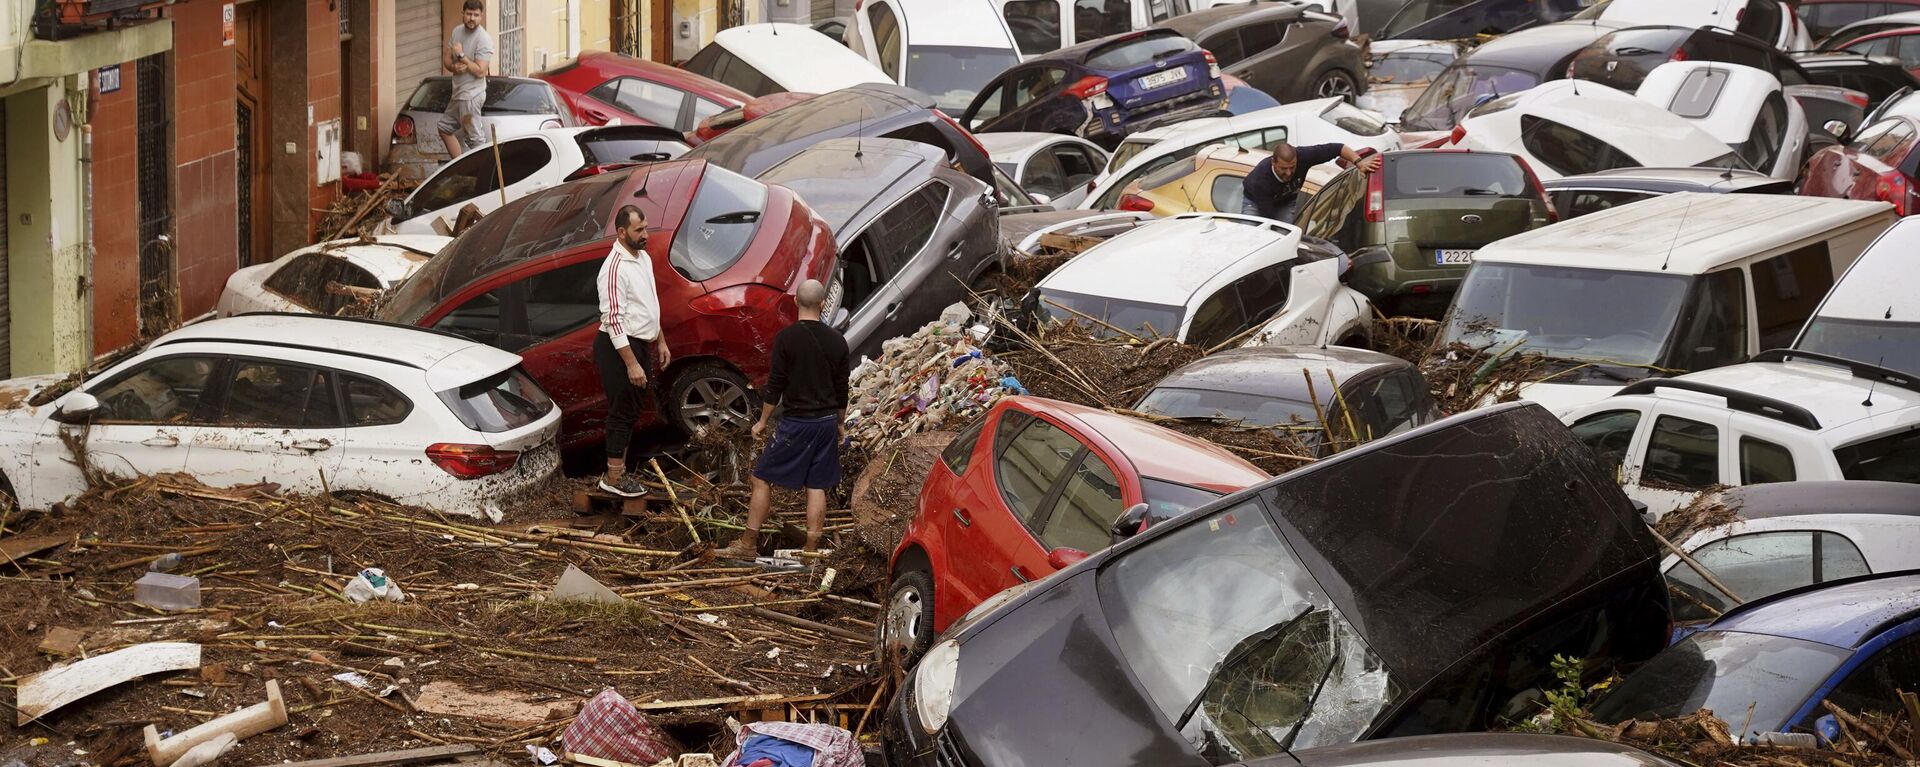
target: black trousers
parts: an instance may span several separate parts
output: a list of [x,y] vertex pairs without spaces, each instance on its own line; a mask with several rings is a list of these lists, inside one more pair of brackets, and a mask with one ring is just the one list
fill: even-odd
[[[604,425],[606,453],[609,459],[624,459],[643,403],[647,398],[647,391],[633,385],[628,379],[625,362],[613,345],[609,335],[602,332],[597,334],[593,346],[593,360],[608,400],[608,414]],[[654,405],[658,405],[659,378],[657,372],[657,358],[653,343],[629,336],[631,350],[647,376],[647,389],[655,392]]]

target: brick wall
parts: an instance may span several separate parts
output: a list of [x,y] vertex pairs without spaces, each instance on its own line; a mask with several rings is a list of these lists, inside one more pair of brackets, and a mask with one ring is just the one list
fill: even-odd
[[215,0],[195,0],[171,6],[175,29],[174,155],[175,259],[183,318],[191,318],[212,310],[226,279],[237,267],[237,190],[235,146],[235,49],[223,45],[222,3]]
[[100,94],[97,77],[93,83],[93,101],[90,113],[93,161],[91,171],[94,249],[92,271],[93,294],[92,298],[93,352],[101,355],[127,346],[137,341],[139,308],[138,227],[134,225],[137,206],[137,182],[136,65],[128,61],[120,66],[120,88],[116,92]]

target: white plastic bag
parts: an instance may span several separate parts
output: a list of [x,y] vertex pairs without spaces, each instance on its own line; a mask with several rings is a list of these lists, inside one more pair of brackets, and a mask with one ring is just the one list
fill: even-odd
[[400,602],[406,597],[398,584],[389,579],[381,568],[369,568],[361,571],[343,590],[344,595],[353,602],[360,603],[376,600]]

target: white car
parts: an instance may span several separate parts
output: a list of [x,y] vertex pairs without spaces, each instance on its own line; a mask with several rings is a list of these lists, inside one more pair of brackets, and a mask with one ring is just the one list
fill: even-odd
[[1678,115],[1616,89],[1590,81],[1557,80],[1485,102],[1468,113],[1450,135],[1448,144],[1472,150],[1509,152],[1523,156],[1542,181],[1622,167],[1747,167],[1728,145]]
[[1120,33],[1148,28],[1158,22],[1205,7],[1200,3],[1191,3],[1187,0],[994,0],[1017,42],[1022,57],[1028,59],[1041,54]]
[[806,26],[787,23],[763,23],[733,27],[719,31],[710,43],[685,62],[682,68],[739,89],[755,97],[784,92],[823,94],[848,87],[875,82],[890,83],[895,81],[845,44]]
[[1094,332],[1111,335],[1124,332],[1140,338],[1168,337],[1207,349],[1223,345],[1361,345],[1370,335],[1373,310],[1367,299],[1339,281],[1349,260],[1335,249],[1304,245],[1297,227],[1254,217],[1213,213],[1189,213],[1141,225],[1096,245],[1066,262],[1040,281],[1023,302],[1032,316],[1047,320],[1092,320]]
[[1912,378],[1867,364],[1807,353],[1775,350],[1754,356],[1755,361],[1671,378],[1647,378],[1626,387],[1614,396],[1574,409],[1561,416],[1578,438],[1614,469],[1626,495],[1645,504],[1654,519],[1686,504],[1696,492],[1718,485],[1737,486],[1775,482],[1861,479],[1920,483],[1920,387]]
[[[407,197],[390,204],[391,220],[385,228],[393,233],[425,235],[451,234],[460,210],[471,203],[483,215],[521,197],[609,167],[673,159],[690,150],[682,135],[668,128],[635,125],[548,129],[509,140],[476,148],[436,170]],[[504,195],[500,190],[502,177],[506,181]]]
[[67,455],[63,438],[77,438],[94,469],[119,478],[180,472],[216,488],[269,481],[293,493],[361,492],[448,513],[491,516],[486,507],[546,479],[557,467],[560,410],[520,367],[520,356],[447,334],[351,318],[278,315],[214,319],[177,329],[62,395],[44,393],[61,375],[16,379],[0,384],[0,400],[12,404],[0,412],[0,481],[24,509],[41,511],[84,492],[88,482]]
[[[1794,588],[1868,574],[1920,569],[1920,485],[1879,481],[1799,481],[1751,485],[1719,491],[1710,500],[1739,515],[1735,520],[1703,529],[1675,544],[1744,601],[1754,601]],[[1673,553],[1660,565],[1671,587],[1683,595],[1670,601],[1675,622],[1706,621],[1738,605]]]
[[368,302],[402,284],[452,240],[448,237],[429,235],[378,235],[370,242],[341,239],[297,250],[271,262],[247,267],[234,272],[228,279],[216,306],[217,318],[257,312],[339,314],[358,303]]
[[1223,143],[1250,149],[1268,149],[1284,141],[1299,146],[1323,143],[1340,143],[1357,149],[1370,147],[1382,151],[1399,148],[1399,140],[1376,115],[1357,108],[1334,96],[1279,106],[1230,117],[1201,118],[1130,135],[1120,143],[1080,207],[1084,209],[1114,210],[1128,187],[1147,174],[1194,155],[1207,146]]
[[1598,20],[1634,26],[1659,25],[1693,28],[1714,27],[1741,32],[1772,44],[1781,50],[1789,52],[1810,50],[1813,46],[1807,29],[1791,5],[1781,0],[1611,0],[1597,13]]
[[960,116],[989,81],[1020,62],[1020,51],[994,0],[867,0],[857,4],[846,37],[847,48],[871,61],[894,82],[930,95],[942,111]]
[[[389,168],[410,178],[422,179],[450,158],[437,128],[452,96],[451,76],[436,76],[423,79],[404,104],[391,129],[386,163]],[[541,130],[563,128],[575,123],[565,100],[549,83],[538,79],[513,77],[489,77],[480,115],[476,120],[481,136],[487,140],[503,140]]]
[[975,137],[996,165],[1031,195],[1043,195],[1049,205],[1060,210],[1075,208],[1086,199],[1094,180],[1107,163],[1109,155],[1098,145],[1076,136],[1051,133],[1024,132],[981,133]]
[[1634,96],[1681,117],[1728,146],[1747,166],[1780,180],[1794,181],[1803,167],[1810,135],[1806,114],[1798,100],[1789,96],[1777,78],[1758,68],[1721,62],[1679,61],[1658,65],[1647,75]]
[[1388,124],[1397,124],[1403,111],[1422,94],[1448,66],[1465,54],[1467,48],[1462,42],[1447,40],[1377,40],[1370,42],[1367,51],[1367,90],[1354,100],[1357,107],[1379,113]]
[[1914,290],[1915,267],[1911,256],[1920,248],[1920,219],[1901,218],[1878,237],[1845,272],[1828,293],[1793,344],[1795,349],[1870,362],[1878,366],[1920,376],[1920,293]]

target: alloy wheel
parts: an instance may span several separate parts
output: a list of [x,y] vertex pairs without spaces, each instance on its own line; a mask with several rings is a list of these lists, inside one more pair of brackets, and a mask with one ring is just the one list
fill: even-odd
[[700,429],[722,421],[739,425],[749,424],[749,399],[747,391],[732,381],[714,377],[703,377],[691,383],[679,404],[680,417],[684,425]]
[[1324,74],[1316,87],[1316,97],[1338,97],[1348,103],[1353,103],[1356,97],[1356,87],[1350,78],[1342,72],[1335,71]]
[[922,622],[924,596],[918,588],[903,588],[894,595],[888,606],[884,620],[883,640],[887,654],[899,658],[916,646],[918,637],[928,628]]

